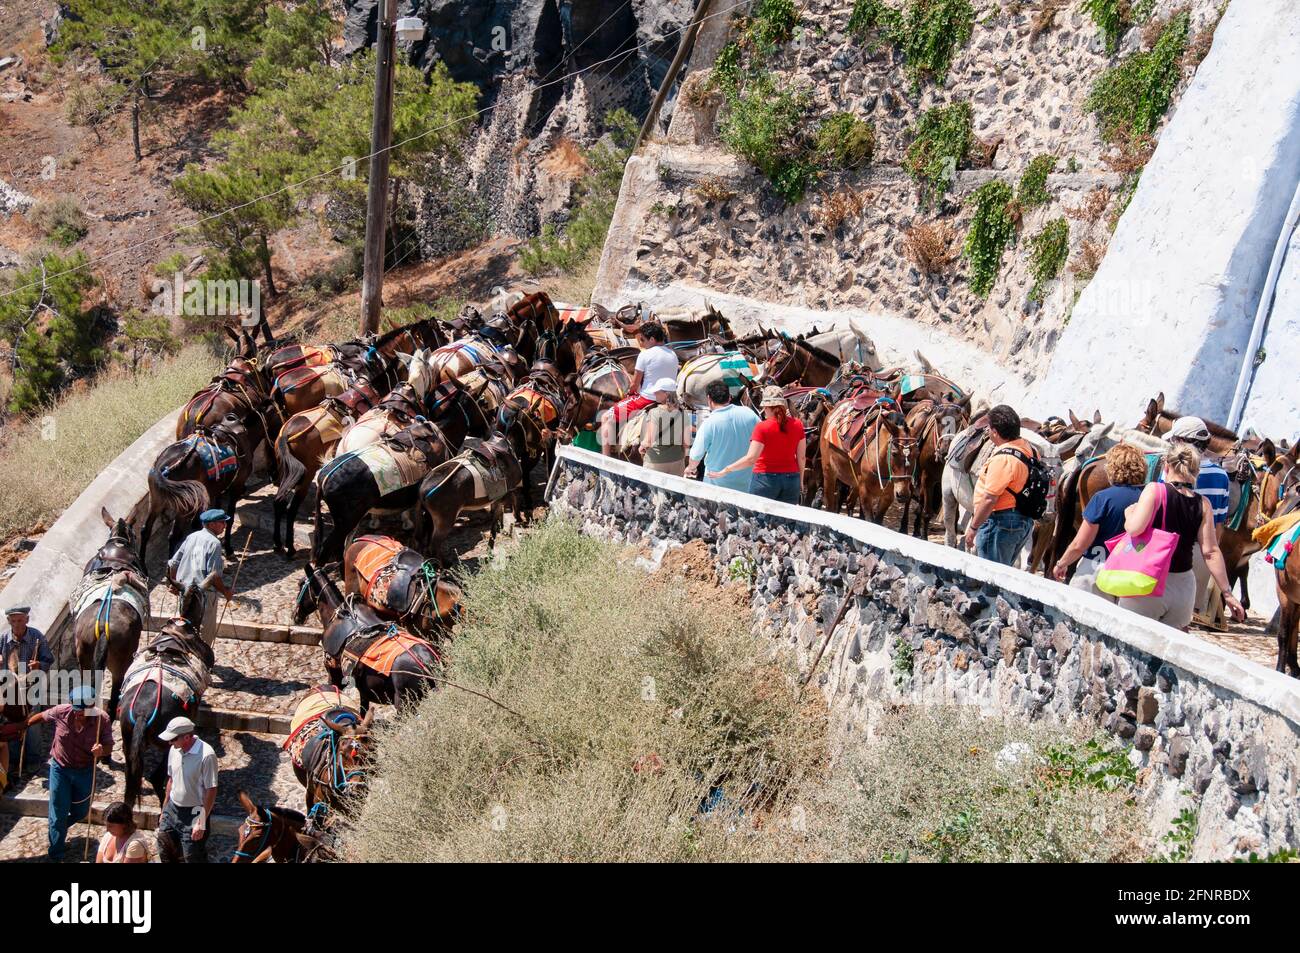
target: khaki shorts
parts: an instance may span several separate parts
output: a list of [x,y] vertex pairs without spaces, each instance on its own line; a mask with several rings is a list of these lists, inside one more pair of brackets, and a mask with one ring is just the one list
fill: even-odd
[[1113,603],[1116,602],[1116,597],[1104,592],[1096,587],[1095,580],[1098,573],[1103,567],[1105,562],[1105,556],[1094,558],[1084,555],[1076,563],[1075,572],[1070,582],[1070,587],[1090,592]]
[[1157,596],[1122,597],[1118,601],[1121,606],[1139,614],[1179,629],[1185,629],[1192,619],[1196,593],[1196,581],[1194,571],[1188,571],[1168,574],[1163,595]]

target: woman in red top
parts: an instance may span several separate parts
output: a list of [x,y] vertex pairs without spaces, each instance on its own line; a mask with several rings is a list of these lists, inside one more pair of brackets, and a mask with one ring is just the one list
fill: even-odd
[[753,468],[749,492],[763,497],[793,504],[800,504],[807,438],[801,420],[790,415],[787,403],[779,386],[768,386],[763,392],[761,407],[764,417],[754,428],[749,450],[745,456],[719,471],[707,473],[713,480],[734,471]]

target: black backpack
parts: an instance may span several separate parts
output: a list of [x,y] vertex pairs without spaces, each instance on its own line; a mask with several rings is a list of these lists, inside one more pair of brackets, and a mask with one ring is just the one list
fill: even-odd
[[1011,493],[1015,499],[1015,512],[1034,520],[1041,519],[1046,513],[1050,491],[1050,477],[1047,469],[1036,454],[1027,457],[1021,450],[1010,447],[1004,447],[995,451],[995,455],[1002,453],[1010,454],[1027,467],[1027,477],[1021,491]]

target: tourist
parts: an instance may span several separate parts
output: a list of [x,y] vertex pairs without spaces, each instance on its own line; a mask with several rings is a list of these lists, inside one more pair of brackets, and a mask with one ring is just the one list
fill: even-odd
[[[1217,459],[1209,453],[1210,433],[1207,426],[1201,418],[1192,415],[1176,418],[1166,436],[1172,446],[1183,444],[1194,447],[1200,455],[1200,468],[1195,481],[1195,490],[1209,501],[1215,527],[1221,527],[1228,517],[1230,506],[1230,478]],[[1198,547],[1193,549],[1193,570],[1197,591],[1195,613],[1205,613],[1210,597],[1210,572],[1202,551]]]
[[1076,565],[1070,586],[1091,592],[1113,602],[1116,598],[1095,587],[1096,574],[1102,568],[1108,555],[1107,542],[1124,534],[1125,510],[1139,499],[1145,481],[1147,467],[1144,452],[1129,444],[1121,443],[1110,449],[1104,459],[1104,468],[1111,485],[1091,497],[1083,512],[1083,521],[1074,538],[1054,568],[1053,575],[1059,581],[1064,581],[1069,567]]
[[1006,405],[997,405],[988,412],[989,436],[995,450],[983,467],[974,490],[973,509],[964,539],[966,549],[985,559],[1012,566],[1033,528],[1033,520],[1017,510],[1016,494],[1023,490],[1029,477],[1028,459],[1037,457],[1037,452],[1021,436],[1021,421],[1017,411]]
[[[1154,525],[1175,534],[1178,538],[1162,595],[1120,597],[1118,604],[1135,612],[1179,629],[1186,629],[1192,619],[1196,597],[1196,583],[1193,568],[1193,548],[1199,542],[1210,575],[1224,593],[1224,600],[1234,619],[1243,620],[1246,614],[1239,601],[1230,593],[1223,558],[1219,549],[1210,500],[1196,492],[1195,483],[1200,467],[1199,452],[1193,447],[1185,443],[1176,445],[1165,454],[1163,461],[1163,487],[1158,483],[1147,484],[1136,503],[1127,508],[1124,530],[1135,536],[1143,534]],[[1159,506],[1163,495],[1166,504]]]
[[601,430],[601,441],[604,453],[611,456],[616,454],[619,443],[618,428],[637,412],[654,404],[655,400],[651,386],[656,382],[669,377],[676,379],[679,369],[677,353],[666,345],[667,337],[664,328],[656,322],[649,322],[640,326],[637,332],[637,341],[641,351],[637,358],[628,395],[604,415]]
[[51,862],[61,862],[66,850],[67,834],[70,828],[87,817],[90,810],[96,760],[107,757],[113,746],[112,721],[106,712],[94,707],[95,691],[89,686],[79,686],[71,692],[69,702],[32,715],[28,723],[49,722],[54,725],[48,780],[48,857]]
[[802,482],[806,453],[806,435],[801,421],[789,413],[788,404],[779,385],[764,388],[760,405],[765,418],[753,428],[748,452],[740,459],[716,471],[707,472],[706,476],[717,481],[730,474],[752,468],[749,492],[758,496],[798,505],[802,495]]
[[[706,473],[721,471],[742,458],[750,447],[752,434],[759,420],[758,416],[751,408],[732,403],[729,386],[720,380],[709,384],[706,390],[710,413],[699,427],[690,450],[690,462],[686,470],[686,476],[695,477],[702,462]],[[749,491],[753,470],[747,467],[716,478],[706,476],[705,482],[742,491]]]
[[[8,670],[17,681],[17,686],[27,688],[30,674],[40,671],[48,675],[52,671],[54,660],[45,635],[39,630],[29,625],[30,605],[14,605],[5,610],[7,624],[0,636],[0,670]],[[43,731],[38,724],[27,727],[24,747],[22,731],[17,733],[18,737],[7,744],[8,761],[4,768],[16,775],[20,775],[34,770],[42,758]],[[18,764],[20,756],[25,763]]]
[[645,466],[650,469],[679,476],[684,472],[686,453],[692,442],[692,419],[690,413],[677,400],[677,380],[673,377],[665,377],[653,384],[652,389],[656,402],[644,415],[639,449]]
[[167,762],[167,783],[157,835],[160,856],[167,862],[175,862],[183,855],[185,863],[207,863],[207,840],[208,826],[217,793],[218,765],[215,753],[209,745],[197,737],[195,724],[186,717],[175,717],[158,737],[171,745]]
[[105,832],[101,837],[96,855],[96,863],[147,863],[150,858],[148,839],[136,826],[132,812],[124,802],[118,801],[110,805],[104,815]]
[[[167,582],[182,600],[185,589],[192,586],[198,589],[202,603],[201,623],[198,627],[200,636],[209,646],[216,640],[217,612],[218,601],[209,592],[214,588],[228,599],[233,598],[234,593],[224,582],[222,574],[225,564],[221,538],[230,517],[221,509],[208,509],[199,516],[204,527],[189,534],[167,564]],[[178,604],[177,616],[182,614],[183,604]]]

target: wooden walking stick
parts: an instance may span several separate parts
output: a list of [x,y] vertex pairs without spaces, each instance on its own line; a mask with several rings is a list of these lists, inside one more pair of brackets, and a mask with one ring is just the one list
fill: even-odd
[[799,685],[799,696],[811,679],[835,631],[846,613],[848,608],[855,598],[860,595],[865,583],[865,575],[859,574],[847,588],[845,595],[834,618],[829,626],[816,656],[807,674]]
[[[234,575],[232,579],[231,590],[232,593],[236,592],[239,575],[247,555],[253,531],[250,529]],[[223,607],[221,615],[218,621],[217,629],[219,634],[220,627],[224,622],[226,613],[229,609],[231,598],[227,598]],[[217,632],[213,634],[214,641],[217,636]]]
[[[86,820],[86,838],[83,850],[83,863],[88,860],[89,845],[92,838],[92,830],[93,826],[92,817],[95,793],[97,788],[98,758],[92,756],[92,786],[87,807]],[[97,715],[96,740],[94,745],[99,746],[102,729],[106,715]]]

